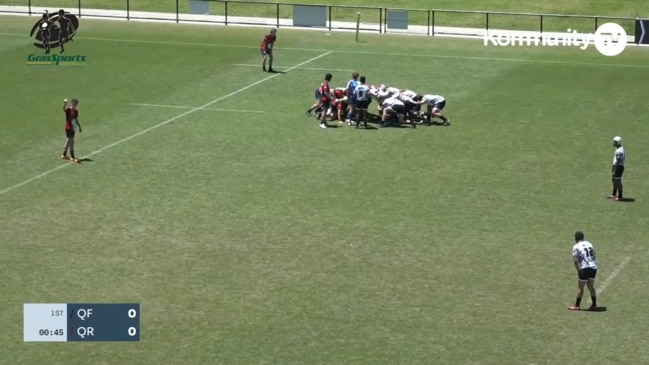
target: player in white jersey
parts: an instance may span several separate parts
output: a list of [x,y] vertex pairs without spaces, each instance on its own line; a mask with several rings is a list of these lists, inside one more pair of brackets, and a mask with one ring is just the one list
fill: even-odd
[[411,120],[420,117],[419,111],[421,106],[416,103],[421,100],[422,96],[411,90],[407,90],[401,89],[397,97],[400,100],[404,103],[408,111],[408,116]]
[[414,99],[419,95],[415,92],[411,90],[403,89],[405,90],[400,90],[398,96],[402,101],[409,101],[414,103],[415,101]]
[[[405,121],[408,113],[408,110],[403,102],[396,97],[396,96],[389,98],[384,101],[382,105],[381,116],[381,127],[386,127],[395,122],[400,125]],[[410,121],[413,128],[416,128],[416,125],[414,121]]]
[[594,283],[597,272],[597,264],[595,251],[593,246],[590,242],[586,241],[583,232],[577,231],[575,234],[575,242],[572,251],[573,262],[578,275],[578,289],[575,304],[567,308],[570,310],[581,310],[581,301],[583,296],[584,288],[587,284],[591,297],[592,303],[588,310],[597,310],[596,293]]
[[623,193],[622,176],[624,172],[625,158],[626,156],[624,148],[622,145],[621,137],[617,136],[613,138],[613,143],[615,151],[613,159],[612,172],[612,177],[613,191],[609,198],[615,201],[623,201]]
[[426,120],[429,124],[432,117],[440,118],[443,122],[444,126],[450,125],[450,120],[440,113],[446,105],[446,101],[444,97],[439,95],[425,94],[427,95],[423,95],[422,100],[416,103],[420,105],[427,104],[427,111]]
[[394,97],[399,94],[399,89],[394,87],[388,87],[383,84],[378,88],[377,98],[378,96],[379,102],[381,105],[385,100],[389,98]]
[[361,122],[363,122],[365,128],[368,129],[367,118],[367,113],[368,107],[371,101],[370,88],[366,84],[366,80],[365,76],[360,76],[360,84],[357,85],[354,91],[354,96],[356,103],[356,128],[360,128]]

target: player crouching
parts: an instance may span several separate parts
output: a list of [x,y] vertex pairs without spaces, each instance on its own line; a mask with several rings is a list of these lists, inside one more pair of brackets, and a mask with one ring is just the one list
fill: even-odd
[[337,88],[333,90],[334,98],[331,104],[331,108],[328,112],[328,115],[334,120],[338,120],[339,124],[344,124],[346,119],[346,114],[348,107],[348,99],[345,93],[345,88]]
[[425,94],[427,95],[423,95],[422,99],[415,104],[420,105],[427,104],[426,121],[429,125],[431,122],[431,117],[435,117],[440,119],[443,121],[442,125],[447,126],[451,124],[450,119],[446,118],[441,112],[446,105],[446,101],[444,97],[439,95]]
[[414,128],[416,128],[416,124],[414,120],[410,120],[406,119],[408,114],[408,110],[403,102],[396,97],[392,97],[385,100],[381,106],[381,127],[387,127],[394,124],[410,124]]

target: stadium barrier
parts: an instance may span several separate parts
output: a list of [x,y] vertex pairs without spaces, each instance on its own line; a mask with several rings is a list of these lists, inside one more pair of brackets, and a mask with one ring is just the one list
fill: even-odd
[[[239,25],[310,28],[341,31],[352,30],[365,32],[418,34],[432,36],[441,35],[471,37],[483,37],[495,31],[507,31],[528,32],[532,34],[545,33],[564,33],[574,31],[585,33],[595,32],[602,23],[615,22],[626,30],[628,43],[645,43],[649,39],[646,35],[649,21],[636,18],[587,15],[573,15],[484,11],[443,10],[439,9],[410,9],[364,6],[327,5],[271,2],[244,0],[160,0],[156,12],[136,10],[137,0],[123,0],[123,6],[115,6],[115,1],[110,1],[110,9],[94,9],[84,7],[85,0],[68,0],[62,2],[75,5],[75,9],[65,8],[80,17],[115,18],[130,20],[149,20]],[[31,15],[41,15],[44,7],[39,5],[39,0],[25,0],[24,6],[0,6],[0,13],[17,13]],[[356,19],[362,14],[361,20]]]

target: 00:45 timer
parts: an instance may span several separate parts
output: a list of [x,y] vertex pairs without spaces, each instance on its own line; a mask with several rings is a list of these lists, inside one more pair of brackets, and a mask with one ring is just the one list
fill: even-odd
[[63,329],[57,329],[53,330],[45,329],[40,329],[39,331],[39,335],[42,336],[62,336],[65,334]]

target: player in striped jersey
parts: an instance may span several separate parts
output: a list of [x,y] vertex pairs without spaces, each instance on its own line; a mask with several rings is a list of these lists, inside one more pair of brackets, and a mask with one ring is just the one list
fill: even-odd
[[613,157],[612,176],[613,192],[609,198],[615,201],[623,201],[623,193],[622,176],[624,172],[624,168],[626,154],[623,146],[622,145],[621,137],[617,136],[613,138],[613,144],[615,148],[614,159]]
[[354,91],[359,84],[358,77],[359,79],[359,73],[355,71],[352,74],[352,78],[348,81],[345,94],[348,100],[348,113],[346,118],[348,126],[349,124],[350,126],[355,119],[355,114],[356,104],[355,95]]
[[590,242],[586,241],[583,232],[577,231],[575,234],[575,243],[572,250],[573,263],[578,275],[578,289],[575,304],[568,307],[568,310],[581,310],[581,301],[583,296],[584,288],[587,284],[591,297],[592,303],[589,310],[597,310],[596,292],[594,286],[597,270],[596,254],[593,246]]
[[361,122],[363,122],[365,128],[368,129],[367,118],[367,110],[369,105],[371,101],[370,90],[366,84],[366,80],[365,76],[360,76],[360,84],[355,87],[354,94],[354,98],[356,102],[355,108],[356,110],[356,128],[360,128]]

